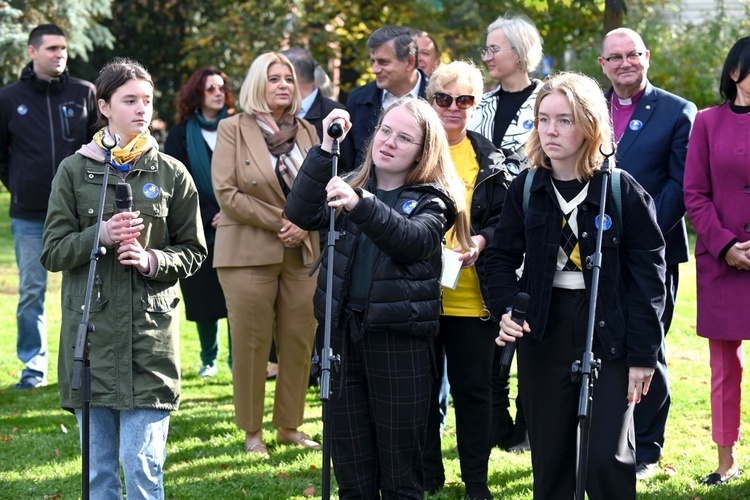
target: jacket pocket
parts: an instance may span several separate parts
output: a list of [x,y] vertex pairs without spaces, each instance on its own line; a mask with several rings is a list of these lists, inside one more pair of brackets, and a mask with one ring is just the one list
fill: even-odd
[[163,292],[153,295],[149,295],[141,299],[143,308],[143,310],[149,313],[168,313],[176,308],[180,301],[179,297],[171,288]]
[[[65,307],[70,310],[79,314],[83,313],[85,297],[83,296],[68,295],[65,300]],[[89,313],[98,313],[102,311],[109,300],[105,298],[100,298],[91,301],[90,306]]]

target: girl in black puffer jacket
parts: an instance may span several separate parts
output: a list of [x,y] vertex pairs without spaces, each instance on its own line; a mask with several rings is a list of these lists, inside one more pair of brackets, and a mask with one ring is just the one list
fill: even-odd
[[[447,141],[439,117],[425,101],[402,98],[384,112],[373,135],[362,167],[347,181],[331,174],[331,137],[325,137],[322,145],[310,151],[287,200],[286,215],[294,223],[307,230],[328,228],[331,207],[337,208],[336,229],[340,236],[335,243],[331,319],[331,348],[343,358],[330,402],[333,463],[341,498],[423,498],[423,472],[422,459],[430,391],[434,375],[434,359],[430,339],[437,333],[440,305],[441,242],[446,231],[454,224],[464,249],[471,246],[462,188],[451,163]],[[323,260],[314,302],[318,323],[324,324],[327,258]],[[345,121],[345,132],[351,127],[345,110],[334,110],[324,122],[324,130],[336,119]]]

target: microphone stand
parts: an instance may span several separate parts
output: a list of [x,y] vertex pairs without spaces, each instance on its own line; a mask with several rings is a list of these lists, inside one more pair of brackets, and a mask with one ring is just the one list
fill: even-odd
[[102,139],[105,150],[105,160],[101,191],[92,250],[90,256],[90,262],[82,318],[78,326],[76,340],[74,348],[74,362],[71,387],[74,391],[81,391],[82,408],[81,423],[82,471],[82,500],[89,500],[90,442],[90,420],[89,415],[91,395],[91,383],[89,354],[90,346],[88,334],[95,331],[95,326],[89,322],[90,309],[95,275],[98,259],[106,254],[105,246],[99,246],[100,234],[110,166],[112,149],[117,145],[116,141],[106,133]]
[[[323,455],[322,482],[322,500],[330,500],[331,445],[330,431],[331,423],[331,413],[329,401],[331,393],[331,367],[338,368],[341,362],[340,355],[334,355],[331,346],[331,322],[333,286],[335,243],[341,235],[335,228],[336,207],[330,207],[329,222],[329,228],[327,236],[327,263],[324,332],[323,347],[319,359],[314,359],[314,364],[320,365],[320,399],[322,403],[323,437],[322,449]],[[335,123],[328,127],[328,133],[333,139],[331,151],[332,157],[332,177],[338,176],[339,142],[338,138],[343,134],[342,128]]]
[[579,443],[576,463],[577,481],[575,496],[575,500],[583,500],[585,495],[587,475],[589,443],[594,384],[601,366],[601,360],[594,358],[593,347],[593,341],[599,280],[602,258],[602,243],[605,217],[606,201],[610,175],[610,157],[614,155],[614,150],[608,154],[604,153],[600,147],[600,152],[605,158],[601,169],[602,175],[599,221],[595,251],[593,255],[587,257],[586,262],[587,268],[593,268],[590,294],[587,331],[584,351],[581,360],[577,360],[572,364],[571,379],[574,383],[581,383],[578,408],[578,431]]

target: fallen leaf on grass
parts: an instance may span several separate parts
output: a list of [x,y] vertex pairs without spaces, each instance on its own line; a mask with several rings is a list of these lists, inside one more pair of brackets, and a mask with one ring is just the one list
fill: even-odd
[[62,433],[67,434],[68,432],[68,430],[65,425],[61,423],[60,426],[60,430],[61,428]]
[[59,457],[61,454],[60,450],[59,449],[55,449],[55,455]]
[[672,464],[665,464],[663,468],[664,472],[667,476],[672,477],[677,474],[676,473],[676,467]]
[[280,472],[276,475],[280,478],[283,479],[290,479],[290,475],[284,472]]
[[247,494],[245,489],[244,486],[241,490],[242,494],[245,496],[247,496]]
[[46,500],[59,500],[63,497],[59,494],[55,494],[49,496],[45,495],[44,498]]
[[227,464],[221,464],[220,466],[223,470],[227,470],[229,467],[229,465]]
[[314,486],[310,486],[303,491],[303,494],[308,497],[310,497],[314,496],[315,492],[315,490]]
[[317,470],[317,466],[313,464],[310,465],[310,470]]

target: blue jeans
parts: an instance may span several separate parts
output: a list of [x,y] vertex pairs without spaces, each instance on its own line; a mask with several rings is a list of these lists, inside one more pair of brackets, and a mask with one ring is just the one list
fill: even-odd
[[11,218],[11,228],[14,239],[16,259],[19,271],[19,300],[17,310],[17,356],[26,366],[22,373],[22,378],[30,376],[46,378],[48,366],[47,335],[44,304],[47,281],[47,272],[40,262],[42,250],[42,236],[44,221]]
[[[105,499],[122,498],[122,484],[120,478],[120,463],[124,471],[127,499],[164,499],[163,478],[163,467],[166,457],[166,446],[169,424],[170,411],[150,409],[120,410],[96,407],[89,410],[90,432],[90,462],[89,481],[90,495],[92,499]],[[75,414],[81,431],[82,409],[75,409]]]

